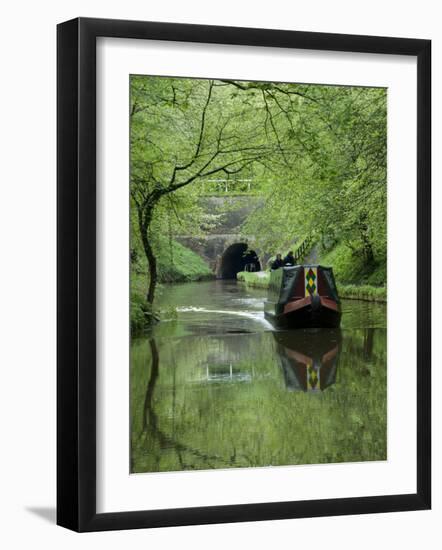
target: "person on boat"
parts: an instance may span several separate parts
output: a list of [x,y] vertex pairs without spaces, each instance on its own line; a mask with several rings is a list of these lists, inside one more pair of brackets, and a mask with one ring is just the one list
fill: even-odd
[[292,266],[296,265],[296,262],[294,256],[293,251],[289,251],[286,257],[284,258],[283,263],[284,266]]
[[280,255],[279,252],[276,256],[276,259],[272,262],[271,267],[271,269],[272,271],[277,269],[281,267],[283,267],[284,263],[282,259],[281,253]]

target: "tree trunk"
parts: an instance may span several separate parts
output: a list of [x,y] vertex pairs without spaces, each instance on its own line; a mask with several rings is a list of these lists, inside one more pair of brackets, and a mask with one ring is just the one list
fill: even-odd
[[368,226],[366,222],[367,214],[363,213],[361,215],[359,227],[362,243],[363,241],[363,251],[364,257],[366,264],[371,265],[374,261],[374,257],[372,245],[369,236],[368,230]]
[[363,243],[363,252],[366,264],[369,265],[373,264],[374,260],[373,248],[368,235],[367,234],[366,229],[365,229],[361,231],[361,236]]
[[149,239],[149,230],[152,217],[152,212],[153,208],[151,206],[143,217],[142,211],[138,211],[138,218],[140,234],[149,269],[149,282],[148,291],[146,297],[147,302],[152,305],[154,300],[155,292],[157,281],[157,262],[151,245]]
[[367,263],[368,264],[373,264],[374,262],[374,256],[373,249],[371,243],[367,241],[365,244],[365,255]]
[[148,291],[146,297],[148,303],[153,304],[155,293],[156,286],[157,282],[157,262],[151,245],[148,238],[148,236],[145,232],[142,236],[142,241],[144,250],[148,261],[149,273],[149,284]]

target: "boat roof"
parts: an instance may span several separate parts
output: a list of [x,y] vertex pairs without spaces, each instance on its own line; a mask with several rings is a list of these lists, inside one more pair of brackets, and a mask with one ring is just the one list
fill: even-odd
[[301,269],[307,270],[303,272],[308,277],[308,268],[314,268],[318,270],[318,274],[320,273],[327,279],[326,284],[330,292],[336,301],[339,301],[333,270],[331,267],[320,265],[322,264],[301,264],[293,266],[286,266],[272,271],[271,274],[268,295],[273,295],[274,300],[280,304],[282,303],[286,303],[301,273]]
[[290,266],[283,266],[283,269],[286,270],[290,270],[301,267],[312,267],[326,269],[332,269],[331,266],[327,266],[320,264],[296,264],[298,265]]

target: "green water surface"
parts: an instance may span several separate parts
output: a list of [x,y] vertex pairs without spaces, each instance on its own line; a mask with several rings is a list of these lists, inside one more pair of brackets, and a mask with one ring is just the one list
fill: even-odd
[[209,281],[167,286],[158,300],[162,307],[173,306],[178,308],[177,320],[160,322],[150,333],[132,339],[130,380],[131,390],[131,469],[133,473],[201,469],[383,460],[387,458],[386,441],[386,305],[369,302],[344,300],[341,330],[323,329],[277,331],[262,317],[265,291],[246,287],[233,281]]

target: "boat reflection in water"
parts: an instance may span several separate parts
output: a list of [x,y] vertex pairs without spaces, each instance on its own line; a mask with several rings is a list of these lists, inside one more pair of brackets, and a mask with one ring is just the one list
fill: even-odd
[[340,330],[332,329],[306,329],[300,330],[273,332],[277,344],[277,348],[287,390],[294,391],[314,392],[323,391],[328,387],[335,383],[342,337]]

